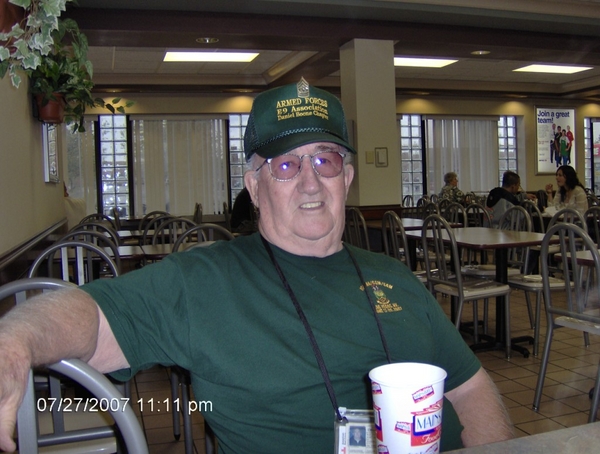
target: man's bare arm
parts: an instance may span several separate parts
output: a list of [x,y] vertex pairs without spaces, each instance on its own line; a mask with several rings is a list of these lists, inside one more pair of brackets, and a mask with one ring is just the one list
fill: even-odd
[[458,387],[446,393],[446,397],[451,401],[457,413],[464,428],[462,435],[463,444],[467,447],[480,445],[514,438],[513,427],[496,387],[482,367],[473,377]]
[[12,436],[15,426],[17,410],[24,394],[29,370],[31,366],[50,364],[63,359],[77,358],[88,362],[102,372],[107,372],[128,366],[123,354],[116,341],[104,316],[92,298],[80,289],[69,289],[45,293],[16,307],[0,320],[0,450],[14,451],[15,445]]

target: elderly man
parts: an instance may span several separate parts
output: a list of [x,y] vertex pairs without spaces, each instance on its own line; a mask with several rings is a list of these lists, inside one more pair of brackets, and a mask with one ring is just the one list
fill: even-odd
[[303,81],[298,84],[275,88],[256,97],[246,130],[245,151],[253,168],[244,177],[255,206],[260,210],[259,233],[168,256],[165,260],[115,279],[99,280],[77,289],[49,293],[17,307],[0,322],[0,449],[15,449],[10,437],[29,367],[71,357],[84,359],[98,369],[121,379],[131,378],[138,370],[157,364],[182,366],[190,371],[196,399],[212,402],[212,410],[203,414],[218,437],[221,453],[255,452],[321,453],[333,450],[335,406],[367,409],[371,406],[368,370],[387,362],[415,361],[435,364],[447,370],[442,436],[442,450],[511,438],[512,429],[495,387],[433,297],[401,262],[343,244],[344,204],[354,173],[349,157],[356,152],[348,142],[343,112],[338,98]]

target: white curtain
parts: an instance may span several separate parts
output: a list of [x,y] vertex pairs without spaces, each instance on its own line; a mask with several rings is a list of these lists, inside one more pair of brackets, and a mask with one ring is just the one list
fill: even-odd
[[94,120],[86,118],[84,122],[85,132],[81,133],[77,132],[73,132],[72,124],[63,123],[61,132],[63,153],[63,178],[70,197],[74,199],[84,199],[86,204],[86,214],[97,213],[96,157],[95,146]]
[[159,119],[139,118],[132,121],[133,138],[135,217],[140,217],[153,210],[163,210],[176,215],[189,215],[193,213],[196,201],[202,205],[204,213],[217,213],[221,211],[223,202],[227,200],[227,147],[226,140],[227,122],[222,119]]
[[499,160],[493,156],[498,156],[498,117],[490,117],[461,119],[453,118],[428,117],[426,143],[428,190],[428,194],[438,194],[444,184],[443,175],[448,172],[456,172],[458,176],[458,187],[464,192],[471,192],[488,191],[497,185],[499,170]]

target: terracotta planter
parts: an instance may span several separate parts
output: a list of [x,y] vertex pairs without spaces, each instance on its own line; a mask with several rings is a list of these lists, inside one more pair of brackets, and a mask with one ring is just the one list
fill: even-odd
[[47,104],[43,105],[43,95],[35,95],[38,108],[38,119],[46,123],[61,124],[64,120],[64,99],[63,94],[55,93],[56,100],[49,100]]

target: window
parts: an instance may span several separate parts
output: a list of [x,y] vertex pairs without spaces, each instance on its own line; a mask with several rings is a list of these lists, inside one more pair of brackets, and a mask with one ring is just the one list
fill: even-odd
[[102,213],[111,217],[113,207],[117,208],[120,217],[129,218],[131,211],[130,202],[128,140],[126,115],[99,115],[100,175],[99,173]]
[[516,117],[512,116],[501,116],[498,120],[498,148],[499,170],[499,187],[501,185],[504,172],[509,170],[518,173],[517,166],[517,138]]
[[411,195],[416,200],[424,195],[425,182],[424,175],[423,148],[424,147],[422,134],[421,115],[402,115],[399,121],[400,129],[401,162],[402,196]]
[[249,167],[246,162],[243,144],[243,139],[249,114],[231,114],[229,117],[229,161],[230,183],[230,194],[231,198],[230,207],[239,193],[244,187],[243,177],[244,173]]

